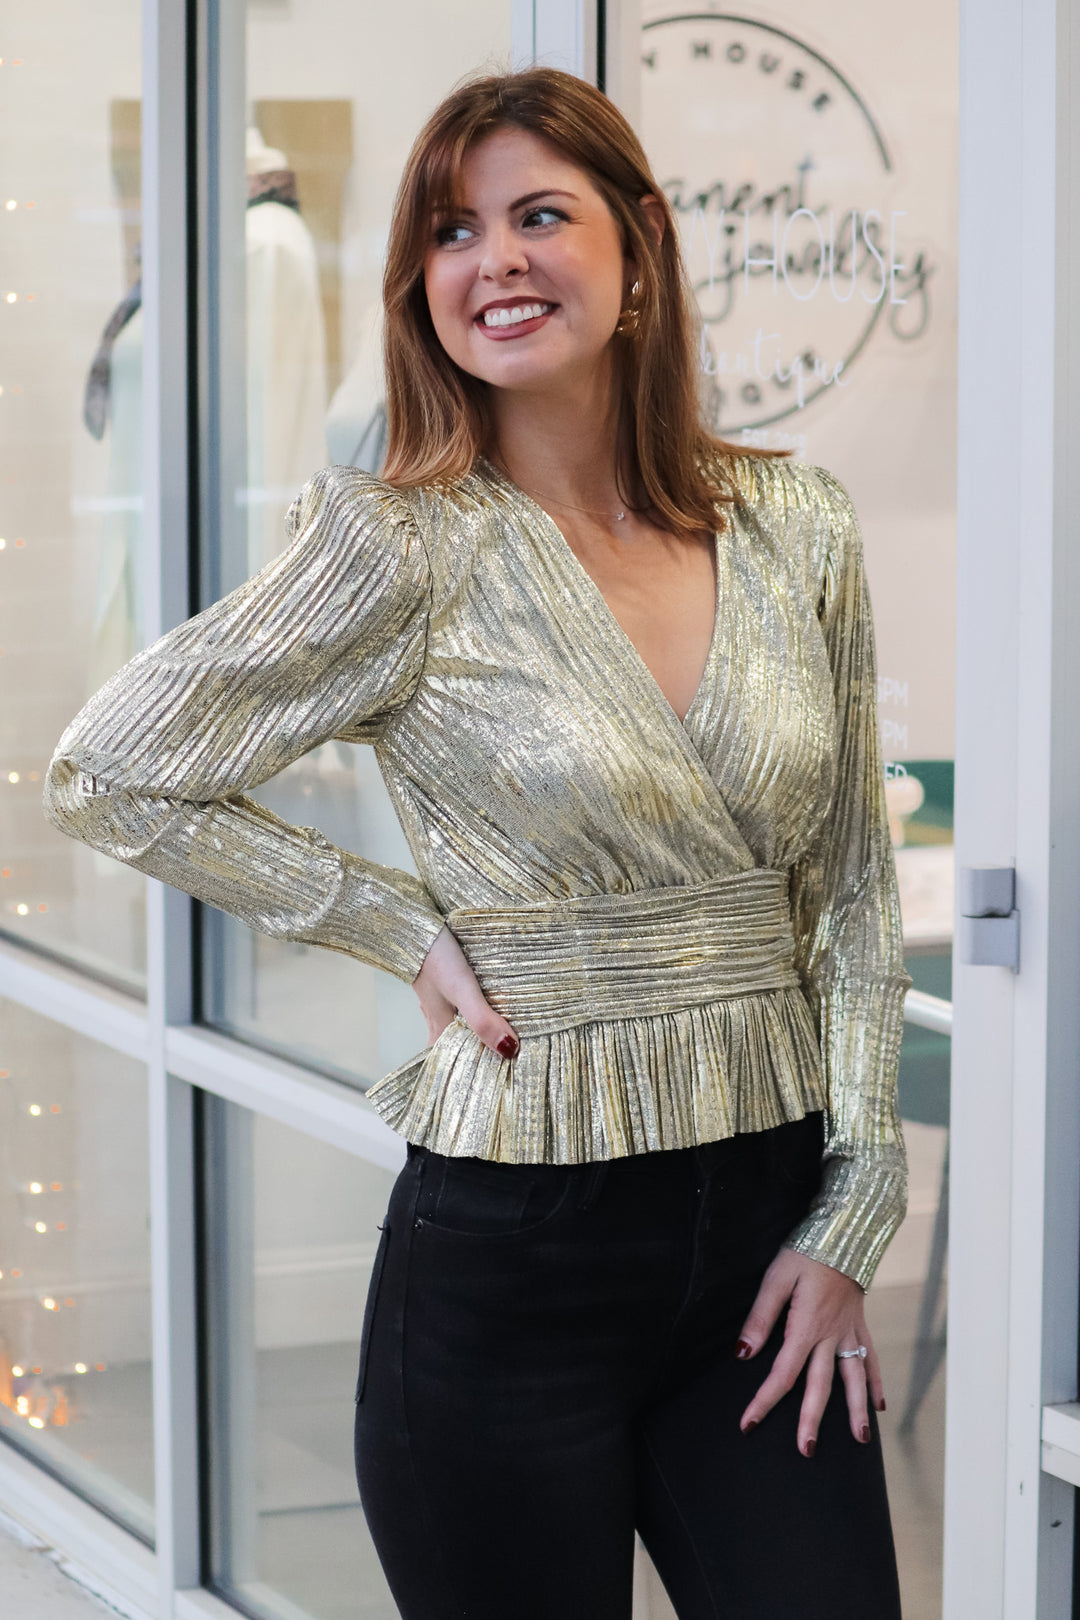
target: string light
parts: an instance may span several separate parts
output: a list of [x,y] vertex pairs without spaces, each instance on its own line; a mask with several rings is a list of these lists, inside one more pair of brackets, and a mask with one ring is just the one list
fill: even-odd
[[29,1190],[31,1194],[41,1194],[43,1190],[43,1187],[41,1183],[36,1181],[29,1184]]
[[74,1370],[76,1374],[85,1374],[88,1370],[87,1365],[81,1362],[77,1362],[74,1366]]
[[29,911],[29,907],[24,903],[19,903],[15,908],[18,915],[23,916],[27,915]]
[[12,1366],[12,1375],[17,1378],[20,1378],[24,1376],[24,1368],[20,1365]]
[[9,304],[14,304],[17,300],[18,295],[15,291],[10,291],[6,294],[5,301]]
[[59,1307],[56,1300],[50,1297],[46,1297],[42,1302],[44,1308],[51,1311],[55,1311],[59,1309]]
[[29,1425],[37,1429],[42,1429],[45,1425],[43,1419],[37,1416],[32,1416],[28,1419]]
[[29,1106],[29,1113],[34,1117],[41,1115],[42,1111],[41,1106],[37,1104],[33,1104]]
[[35,1223],[35,1231],[43,1235],[47,1230],[46,1223],[39,1221]]
[[13,199],[7,199],[5,206],[7,211],[14,211],[17,207],[17,201]]
[[8,776],[8,781],[13,784],[17,784],[21,778],[17,771],[9,771]]

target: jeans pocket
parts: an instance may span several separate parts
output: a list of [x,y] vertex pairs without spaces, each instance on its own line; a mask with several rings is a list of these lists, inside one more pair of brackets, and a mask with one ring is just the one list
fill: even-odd
[[359,1362],[355,1396],[356,1404],[362,1400],[370,1351],[372,1328],[391,1229],[388,1220],[380,1228],[381,1234],[373,1262],[362,1327],[359,1355]]
[[562,1166],[535,1167],[466,1157],[431,1155],[427,1169],[428,1186],[420,1201],[421,1226],[433,1232],[462,1237],[497,1238],[525,1235],[555,1217],[566,1199],[572,1178]]

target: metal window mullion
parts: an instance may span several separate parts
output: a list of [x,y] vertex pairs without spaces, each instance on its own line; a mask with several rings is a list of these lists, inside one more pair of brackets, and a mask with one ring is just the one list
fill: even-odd
[[534,0],[533,38],[535,59],[538,64],[560,68],[593,83],[597,82],[597,7],[604,0]]
[[[167,1073],[166,1025],[191,1017],[191,903],[185,896],[147,879],[149,1161],[155,1499],[159,1616],[172,1616],[176,1589],[197,1586],[200,1573],[192,1135],[193,1089]],[[144,620],[148,642],[189,616],[189,239],[188,188],[189,30],[192,8],[173,0],[144,0],[143,11],[143,460],[145,583]]]

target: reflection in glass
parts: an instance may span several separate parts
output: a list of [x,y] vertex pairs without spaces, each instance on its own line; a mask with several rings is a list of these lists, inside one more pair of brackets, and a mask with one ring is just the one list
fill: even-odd
[[[390,212],[405,157],[425,117],[458,78],[470,71],[509,64],[511,12],[510,0],[474,0],[464,9],[425,2],[407,14],[376,5],[335,6],[330,32],[325,8],[299,0],[286,9],[252,3],[247,7],[246,81],[228,85],[232,153],[220,154],[226,195],[218,260],[223,352],[246,356],[243,385],[223,384],[214,447],[220,459],[220,498],[207,525],[212,539],[202,566],[208,601],[239,583],[284,548],[287,505],[305,479],[329,461],[379,471],[386,442],[381,365],[381,276]],[[267,1048],[294,1055],[356,1084],[376,1080],[425,1045],[427,1036],[414,995],[402,981],[331,952],[257,937],[221,913],[205,912],[204,1012],[208,1022]],[[413,871],[414,866],[370,749],[332,742],[312,752],[252,795],[292,821],[313,826],[361,855]]]
[[323,1620],[393,1620],[397,1614],[368,1535],[355,1481],[352,1453],[353,1402],[364,1300],[394,1175],[218,1098],[206,1097],[205,1114],[208,1261],[212,1502],[212,1576],[214,1587],[258,1617]]
[[[742,5],[736,15],[643,0],[639,127],[648,155],[675,210],[697,299],[703,391],[713,423],[727,438],[827,466],[848,486],[861,520],[877,631],[880,715],[908,965],[917,989],[948,1000],[953,906],[952,783],[955,624],[957,6],[917,0],[899,33],[884,13],[852,31],[850,5],[819,0],[811,18],[797,0]],[[906,1617],[933,1620],[940,1616],[944,1403],[940,1310],[948,1125],[949,1038],[907,1026],[899,1086],[911,1172],[909,1215],[876,1276],[867,1310],[885,1370],[890,1406],[883,1422]]]
[[4,280],[0,293],[0,435],[6,451],[0,482],[0,670],[4,679],[4,725],[0,755],[0,931],[71,959],[135,991],[144,980],[144,881],[140,874],[59,834],[44,820],[40,803],[43,772],[64,727],[88,696],[140,646],[141,412],[141,318],[138,293],[140,221],[140,8],[137,0],[111,0],[103,7],[62,0],[48,7],[18,0],[6,10],[0,146],[3,156],[0,228]]
[[153,1539],[153,1479],[149,1211],[146,1077],[142,1065],[5,1000],[0,1003],[0,1436],[30,1454],[148,1541]]

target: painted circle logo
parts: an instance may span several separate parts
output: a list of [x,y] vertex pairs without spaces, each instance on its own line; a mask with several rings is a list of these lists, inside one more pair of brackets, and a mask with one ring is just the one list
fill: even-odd
[[747,438],[802,411],[830,389],[843,388],[877,328],[903,342],[922,336],[930,319],[928,285],[933,269],[911,243],[908,215],[897,203],[896,173],[885,138],[862,97],[834,64],[790,34],[753,19],[731,14],[699,13],[661,17],[646,23],[643,33],[642,134],[653,168],[679,221],[686,260],[701,316],[700,358],[710,382],[710,414],[718,431]]

